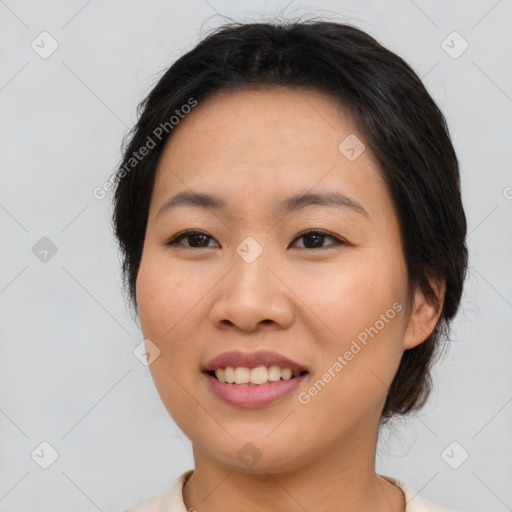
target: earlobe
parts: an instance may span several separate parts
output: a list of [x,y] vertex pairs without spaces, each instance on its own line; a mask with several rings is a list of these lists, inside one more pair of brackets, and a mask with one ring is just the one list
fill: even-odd
[[406,350],[414,347],[425,341],[435,328],[439,319],[443,308],[446,286],[444,279],[437,278],[431,278],[429,282],[438,299],[439,307],[437,308],[435,302],[424,294],[420,289],[416,290],[414,296],[414,303],[405,334],[404,339],[403,349]]

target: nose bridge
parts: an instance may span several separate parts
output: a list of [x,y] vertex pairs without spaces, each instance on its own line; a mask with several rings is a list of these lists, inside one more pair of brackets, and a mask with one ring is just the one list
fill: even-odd
[[[230,287],[235,294],[241,294],[241,298],[252,300],[261,300],[263,295],[270,295],[275,287],[276,283],[271,283],[271,273],[268,267],[273,265],[270,257],[271,251],[263,246],[262,237],[259,237],[261,242],[258,242],[255,237],[248,235],[235,248],[235,253],[232,257],[233,273],[231,277]],[[248,293],[248,297],[244,297]]]
[[253,330],[261,322],[267,323],[271,321],[282,326],[289,324],[293,317],[293,308],[286,288],[271,269],[276,266],[271,250],[267,249],[252,236],[247,236],[237,245],[230,261],[231,272],[222,283],[222,290],[213,309],[214,313],[214,321],[232,323],[245,330]]
[[[235,250],[236,254],[248,265],[251,265],[261,257],[264,252],[266,253],[264,258],[268,258],[269,250],[264,251],[263,245],[259,242],[252,235],[248,235],[238,245]],[[260,239],[261,242],[261,236]]]

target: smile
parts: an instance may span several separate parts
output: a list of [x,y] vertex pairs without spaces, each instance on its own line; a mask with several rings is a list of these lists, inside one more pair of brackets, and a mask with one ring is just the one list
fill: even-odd
[[272,404],[287,396],[300,386],[307,377],[308,373],[304,372],[299,375],[274,381],[267,381],[261,384],[247,383],[240,384],[234,383],[222,382],[210,372],[203,373],[211,391],[224,402],[234,406],[245,408],[251,408],[264,407]]
[[268,382],[276,382],[282,380],[290,380],[308,372],[298,370],[294,371],[289,368],[282,368],[276,365],[268,366],[259,366],[254,368],[229,366],[225,368],[219,368],[208,373],[214,376],[221,382],[237,385],[247,384],[258,385],[266,384]]

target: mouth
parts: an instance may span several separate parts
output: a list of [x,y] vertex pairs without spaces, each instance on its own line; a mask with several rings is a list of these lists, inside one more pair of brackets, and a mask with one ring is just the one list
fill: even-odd
[[297,362],[277,352],[262,350],[250,353],[237,350],[223,353],[215,357],[207,363],[201,369],[210,390],[215,396],[224,402],[233,406],[245,408],[265,407],[278,401],[289,395],[308,378],[309,369]]

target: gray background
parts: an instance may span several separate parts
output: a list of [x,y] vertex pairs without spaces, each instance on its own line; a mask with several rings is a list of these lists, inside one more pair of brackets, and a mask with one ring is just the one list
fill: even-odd
[[[2,262],[0,268],[1,347],[0,370],[0,511],[72,511],[122,510],[166,489],[179,474],[193,467],[190,443],[169,418],[153,385],[149,371],[132,353],[143,338],[123,300],[117,248],[111,230],[109,197],[97,201],[91,192],[108,179],[120,157],[120,141],[135,120],[135,108],[168,65],[229,16],[238,21],[256,21],[281,13],[282,18],[316,13],[359,26],[405,59],[420,76],[446,116],[462,168],[463,197],[469,224],[470,267],[462,308],[455,323],[448,354],[435,371],[436,391],[422,413],[383,432],[377,459],[377,471],[404,480],[423,496],[461,511],[512,511],[512,376],[511,367],[512,259],[512,128],[512,2],[491,0],[457,2],[415,0],[284,2],[278,1],[190,0],[186,2],[109,0],[37,1],[0,0],[0,121],[1,161],[0,216]],[[59,456],[46,470],[39,465],[51,462],[51,450],[42,441],[47,441]],[[44,30],[59,44],[56,52],[42,59],[53,43]],[[470,46],[459,56],[465,42],[451,33],[456,30]],[[50,239],[58,252],[41,253],[48,245]]]

